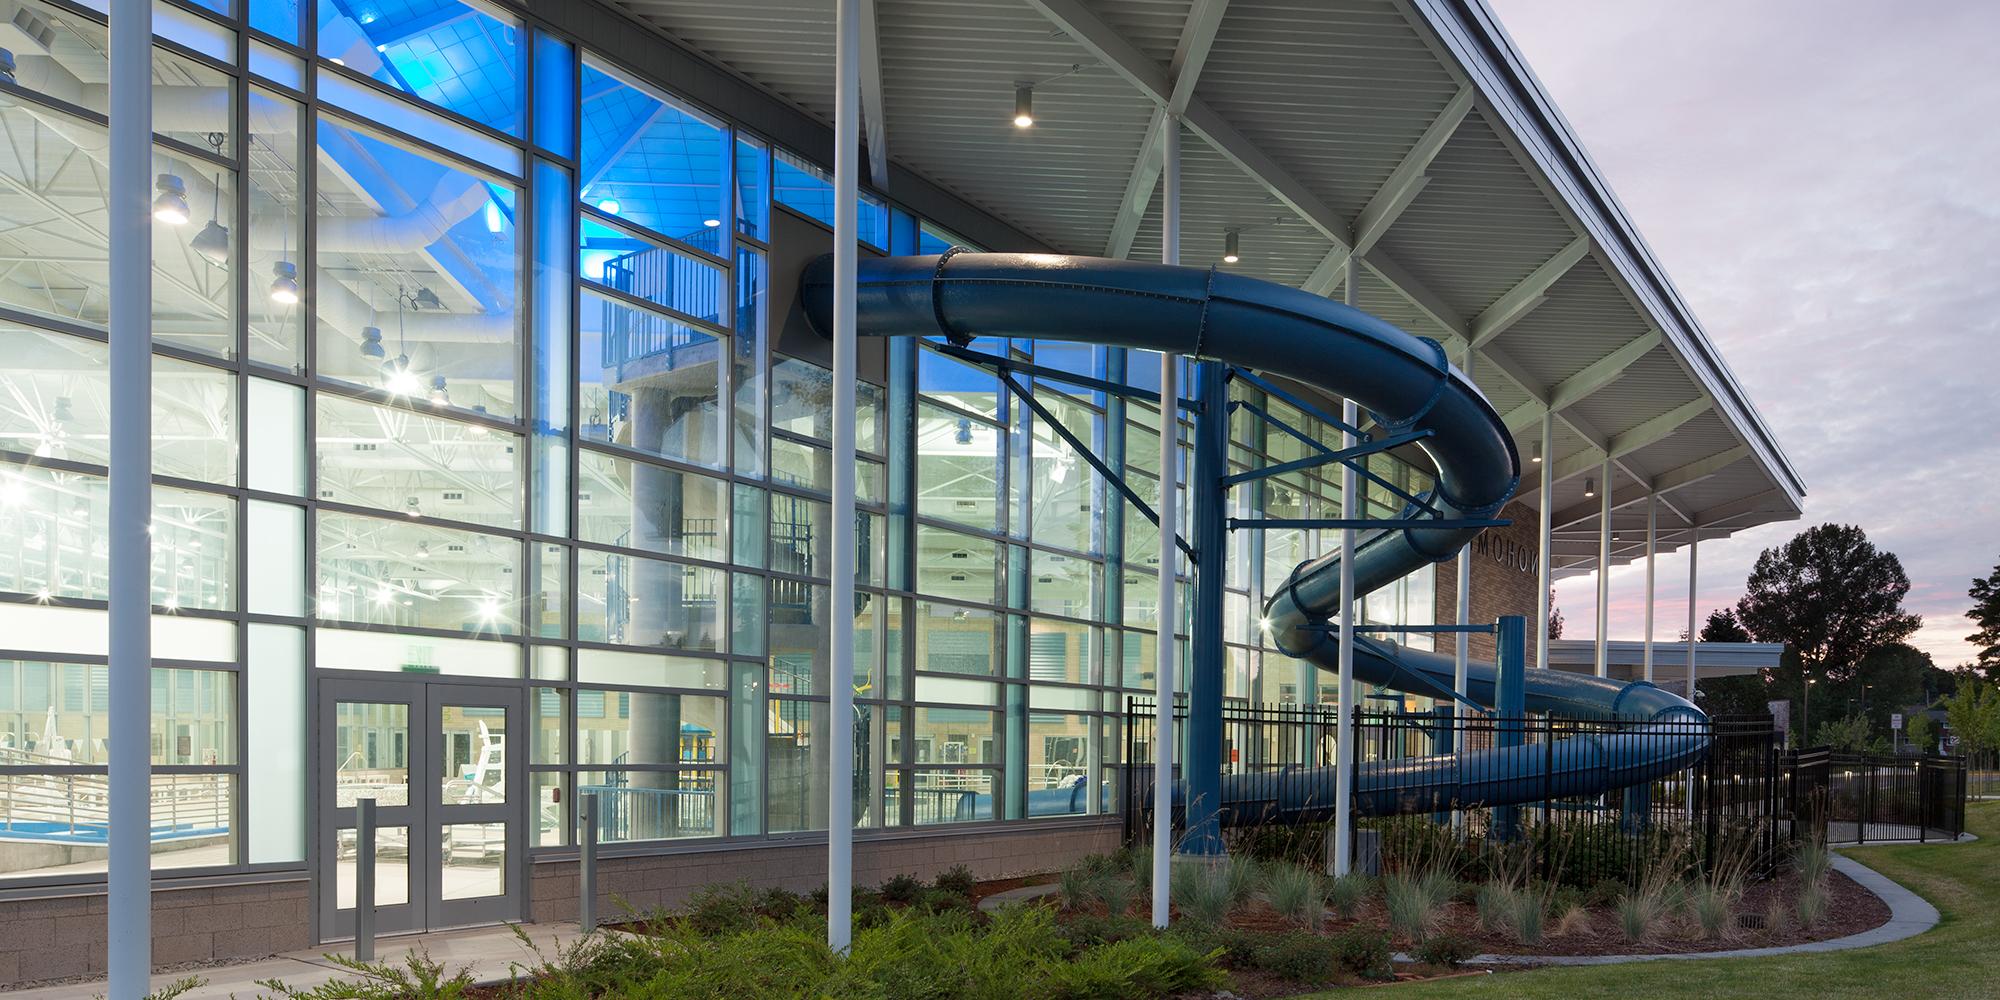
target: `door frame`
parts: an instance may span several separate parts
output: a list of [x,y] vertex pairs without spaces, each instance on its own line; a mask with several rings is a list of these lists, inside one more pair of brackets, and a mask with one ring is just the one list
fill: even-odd
[[[355,808],[337,806],[335,729],[341,701],[408,705],[409,731],[406,750],[410,803],[377,808],[377,828],[408,827],[409,890],[407,903],[376,910],[377,934],[413,933],[526,920],[529,912],[528,806],[533,797],[526,778],[529,732],[527,690],[517,683],[483,683],[480,678],[328,671],[313,679],[315,707],[309,757],[313,764],[306,791],[315,828],[311,837],[313,913],[317,939],[326,943],[354,938],[354,910],[338,908],[339,833],[353,828]],[[504,708],[509,715],[503,781],[512,794],[500,804],[446,805],[440,799],[445,742],[440,713],[445,704]],[[442,899],[443,825],[454,823],[505,823],[503,894],[464,900]]]

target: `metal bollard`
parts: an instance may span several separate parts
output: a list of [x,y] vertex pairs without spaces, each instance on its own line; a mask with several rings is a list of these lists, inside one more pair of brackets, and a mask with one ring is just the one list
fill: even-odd
[[355,959],[360,962],[372,962],[375,957],[375,864],[376,802],[373,797],[357,799],[355,887]]
[[598,837],[597,793],[584,793],[578,797],[579,853],[579,898],[578,923],[587,934],[597,927],[596,912],[597,879],[596,864],[596,853]]

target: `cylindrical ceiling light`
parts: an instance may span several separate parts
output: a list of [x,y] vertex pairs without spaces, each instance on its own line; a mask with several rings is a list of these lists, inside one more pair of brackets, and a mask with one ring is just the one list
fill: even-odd
[[156,177],[156,198],[153,204],[153,213],[155,220],[177,226],[186,224],[190,218],[190,208],[187,201],[184,181],[179,176],[164,172]]
[[[280,260],[273,265],[274,278],[269,287],[269,296],[272,301],[281,305],[294,305],[299,302],[301,295],[296,266],[292,262]],[[376,342],[379,348],[379,330],[377,332]]]
[[1034,123],[1032,104],[1033,84],[1016,84],[1015,93],[1015,107],[1013,123],[1018,128],[1030,128]]
[[1596,491],[1594,478],[1587,477],[1584,490],[1584,496],[1587,498],[1595,497]]
[[1543,458],[1541,445],[1538,441],[1533,444],[1531,461],[1535,464],[1542,464]]
[[1238,230],[1232,229],[1225,232],[1225,246],[1224,253],[1222,258],[1223,262],[1233,264],[1240,260],[1240,238]]

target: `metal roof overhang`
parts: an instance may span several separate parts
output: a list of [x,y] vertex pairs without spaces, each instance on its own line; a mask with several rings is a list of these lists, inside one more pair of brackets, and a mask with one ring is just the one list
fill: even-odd
[[[1696,642],[1696,676],[1703,678],[1753,674],[1760,670],[1779,667],[1784,647],[1783,643]],[[1672,687],[1675,681],[1685,683],[1688,645],[1684,642],[1654,642],[1654,682]],[[1594,669],[1595,644],[1593,640],[1558,640],[1550,641],[1550,667],[1588,673]],[[1607,660],[1614,677],[1637,678],[1643,670],[1644,643],[1636,640],[1612,640],[1607,643]]]
[[[1439,339],[1476,377],[1530,455],[1544,413],[1553,413],[1555,488],[1544,498],[1530,473],[1521,497],[1530,507],[1553,505],[1555,576],[1595,570],[1601,503],[1582,494],[1608,458],[1613,563],[1643,557],[1647,497],[1658,497],[1660,551],[1801,515],[1805,485],[1484,0],[864,0],[864,102],[872,175],[889,196],[990,247],[1156,258],[1160,248],[1159,137],[1165,114],[1177,113],[1191,136],[1183,145],[1183,261],[1218,260],[1227,229],[1240,229],[1243,272],[1337,296],[1348,257],[1360,263],[1356,304],[1412,331]],[[830,161],[834,0],[604,0],[604,4],[531,3],[532,9],[601,52],[802,152]],[[1013,86],[1036,80],[1034,128],[1011,126]]]

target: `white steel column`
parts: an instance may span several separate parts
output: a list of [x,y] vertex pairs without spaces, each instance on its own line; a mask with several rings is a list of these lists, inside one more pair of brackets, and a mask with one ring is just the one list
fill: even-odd
[[[1686,670],[1685,697],[1691,704],[1696,700],[1698,577],[1698,554],[1699,532],[1698,525],[1690,525],[1691,539],[1689,546],[1688,609],[1686,653]],[[1685,788],[1684,807],[1688,816],[1693,816],[1695,791],[1692,769],[1689,769],[1683,783]]]
[[853,742],[853,619],[855,603],[855,435],[857,228],[859,103],[859,17],[862,0],[839,0],[837,13],[833,359],[830,601],[831,615],[828,746],[828,944],[836,954],[846,954],[851,942],[854,747]]
[[1594,662],[1596,676],[1608,678],[1609,668],[1608,658],[1609,588],[1612,495],[1612,463],[1607,453],[1600,472],[1599,483],[1600,507]]
[[1692,538],[1688,547],[1689,558],[1687,631],[1685,696],[1691,702],[1695,700],[1696,690],[1696,658],[1698,601],[1697,597],[1699,528],[1691,525]]
[[[1338,649],[1338,712],[1336,727],[1335,876],[1348,875],[1351,865],[1351,836],[1354,756],[1354,719],[1355,695],[1353,664],[1355,585],[1353,560],[1357,531],[1349,527],[1341,529],[1340,602]],[[1360,516],[1357,501],[1358,479],[1352,463],[1341,464],[1341,517],[1348,520]],[[1354,256],[1347,258],[1342,302],[1354,306],[1359,270]],[[1358,406],[1352,398],[1343,399],[1342,420],[1350,427],[1359,426]],[[1350,431],[1342,430],[1343,449],[1353,449],[1359,442]]]
[[1656,569],[1657,507],[1657,495],[1648,493],[1647,510],[1645,582],[1646,594],[1645,598],[1642,679],[1650,684],[1654,679],[1654,646]]
[[[1160,470],[1158,613],[1154,755],[1153,926],[1164,929],[1169,923],[1171,863],[1174,846],[1172,823],[1173,758],[1177,746],[1173,724],[1173,703],[1178,660],[1175,638],[1178,552],[1177,542],[1178,506],[1175,484],[1178,459],[1178,355],[1163,352],[1160,358]],[[1181,236],[1180,118],[1169,114],[1163,124],[1162,261],[1178,265]]]
[[[1460,551],[1457,558],[1456,601],[1455,624],[1462,626],[1469,624],[1470,613],[1471,549],[1470,544]],[[1462,631],[1456,634],[1455,656],[1454,691],[1462,697],[1467,694],[1470,634]],[[1467,381],[1474,384],[1474,363],[1478,353],[1468,348],[1461,366]],[[1463,720],[1468,715],[1463,703],[1455,702],[1452,707],[1452,715],[1455,720]],[[1453,811],[1455,823],[1463,817],[1463,811]],[[1463,750],[1457,746],[1455,741],[1454,750]]]
[[150,684],[151,356],[151,277],[153,238],[149,196],[152,189],[152,6],[150,0],[115,0],[109,24],[110,150],[107,233],[110,252],[109,622],[108,869],[107,938],[108,996],[133,1000],[147,994],[151,960],[150,911]]
[[1548,633],[1550,621],[1552,572],[1551,561],[1551,541],[1553,521],[1553,472],[1555,461],[1553,450],[1553,411],[1545,411],[1542,418],[1539,449],[1541,469],[1538,497],[1539,504],[1538,537],[1538,583],[1535,644],[1537,648],[1535,667],[1546,670],[1549,663],[1549,648]]

